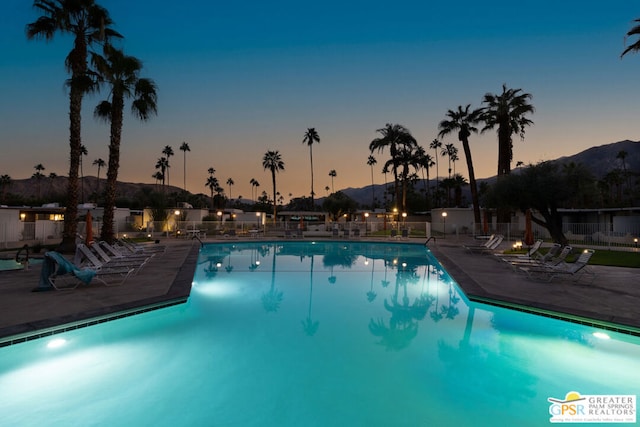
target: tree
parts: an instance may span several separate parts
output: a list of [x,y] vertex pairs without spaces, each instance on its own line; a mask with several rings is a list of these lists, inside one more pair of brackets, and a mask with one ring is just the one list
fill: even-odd
[[[427,153],[423,147],[418,147],[415,154],[416,156],[416,161],[418,166],[421,170],[423,174],[423,181],[425,192],[425,199],[427,203],[426,207],[429,208],[430,191],[430,187],[429,183],[430,179],[430,174],[429,170],[435,163],[432,157]],[[426,170],[426,181],[424,174]]]
[[352,199],[342,192],[338,190],[338,192],[332,194],[325,198],[322,205],[323,209],[331,215],[334,221],[337,221],[340,217],[346,213],[354,212],[358,204]]
[[334,179],[337,175],[336,170],[332,170],[329,173],[330,178],[331,176],[331,191],[333,194],[334,190]]
[[0,178],[0,187],[2,190],[2,195],[3,199],[1,200],[5,201],[6,197],[6,194],[7,190],[11,184],[12,180],[10,176],[6,174],[3,174]]
[[163,194],[165,191],[165,180],[168,163],[166,157],[160,157],[157,161],[155,167],[155,168],[160,170],[161,176]]
[[485,94],[483,101],[486,105],[482,110],[479,119],[486,124],[481,131],[483,134],[486,130],[497,128],[498,138],[498,177],[509,174],[511,170],[511,163],[513,156],[513,152],[512,135],[517,134],[524,140],[525,132],[525,128],[533,124],[533,122],[525,116],[534,113],[535,109],[529,102],[532,97],[530,93],[523,93],[521,89],[507,89],[506,83],[502,85],[502,93],[498,95],[489,93]]
[[70,251],[74,250],[77,229],[78,181],[79,164],[81,155],[81,115],[83,96],[94,88],[92,80],[88,72],[88,48],[111,39],[123,37],[110,27],[113,23],[107,10],[92,0],[34,0],[33,6],[43,14],[35,21],[26,26],[27,39],[39,39],[52,40],[56,34],[71,35],[73,39],[73,47],[65,60],[65,66],[72,77],[66,82],[69,88],[70,150],[70,162],[68,178],[67,203],[64,219],[63,239],[59,250]]
[[232,199],[231,192],[231,187],[235,184],[232,178],[228,178],[226,182],[226,183],[229,187],[229,195],[228,197],[230,201]]
[[270,170],[272,176],[273,194],[273,219],[274,225],[277,220],[276,188],[276,173],[280,171],[284,171],[285,165],[278,150],[274,151],[268,150],[263,157],[262,165],[265,170]]
[[162,154],[164,154],[166,158],[166,169],[167,181],[167,185],[170,185],[169,172],[170,165],[169,163],[170,157],[174,155],[174,153],[172,147],[168,145],[166,145],[162,151]]
[[640,51],[640,19],[637,19],[633,21],[639,24],[634,26],[626,35],[625,42],[627,37],[638,36],[638,39],[633,43],[625,48],[620,57],[624,57],[627,53],[632,52],[636,53]]
[[[503,177],[494,184],[487,195],[488,202],[496,206],[517,209],[525,213],[527,209],[533,209],[532,221],[548,230],[553,240],[561,244],[566,244],[567,240],[563,233],[562,220],[562,215],[558,210],[570,204],[576,190],[571,184],[575,177],[573,173],[564,173],[558,170],[558,165],[553,162],[542,162],[535,165],[531,165],[522,169],[521,173]],[[586,188],[594,188],[588,183],[589,178],[579,168],[575,171],[581,175],[580,179]]]
[[397,158],[398,150],[403,146],[416,146],[417,142],[413,137],[408,129],[401,125],[397,124],[391,124],[387,123],[384,128],[375,131],[381,133],[381,137],[376,138],[370,143],[369,148],[371,153],[376,150],[379,152],[383,151],[385,147],[388,147],[391,159],[391,163],[388,164],[393,168],[394,177],[395,203],[397,204],[400,198],[398,172],[399,163]]
[[98,167],[97,178],[96,199],[96,203],[98,198],[100,185],[100,174],[101,168],[105,167],[106,165],[105,161],[103,159],[99,158],[93,161],[93,165]]
[[308,128],[304,135],[302,143],[309,146],[310,154],[311,176],[311,210],[315,210],[314,195],[314,185],[313,162],[312,147],[315,142],[320,143],[320,138],[318,132],[313,128]]
[[106,43],[102,55],[92,52],[92,63],[98,75],[99,83],[109,88],[109,97],[98,104],[94,111],[94,116],[110,124],[110,137],[104,210],[101,237],[105,241],[112,242],[114,238],[114,212],[116,205],[116,190],[120,156],[120,150],[125,102],[131,98],[131,113],[141,121],[148,121],[152,115],[157,113],[157,91],[155,83],[151,79],[139,77],[143,62],[132,56],[125,55],[123,51]]
[[53,192],[53,185],[55,181],[55,179],[59,176],[54,172],[50,172],[48,176],[49,180],[49,194],[51,195]]
[[457,111],[448,110],[446,114],[447,118],[439,123],[438,127],[440,131],[438,135],[441,138],[452,133],[457,132],[458,140],[462,143],[468,169],[470,190],[471,192],[475,225],[481,224],[481,219],[479,201],[477,186],[469,142],[469,136],[473,133],[477,133],[478,129],[474,126],[478,121],[481,110],[477,109],[470,112],[470,103],[466,107],[458,106]]
[[184,159],[183,168],[183,188],[186,193],[186,155],[187,151],[191,152],[189,145],[185,142],[183,142],[179,148],[183,153],[183,161]]
[[[212,172],[208,178],[207,177],[207,182],[204,184],[210,189],[211,199],[211,209],[214,209],[214,191],[219,187],[219,183],[217,178],[213,176]],[[212,170],[212,168],[209,169]]]
[[[251,178],[250,183],[252,187],[251,199],[254,201],[255,201],[254,194],[254,189],[259,185],[258,181],[254,178]],[[257,195],[256,196],[257,198]]]
[[[434,150],[435,152],[435,158],[434,156],[436,167],[436,193],[439,186],[439,175],[438,154],[438,150],[442,148],[442,142],[437,139],[434,139],[430,144],[429,148]],[[437,197],[436,198],[436,205],[439,205],[439,201]]]
[[41,173],[46,169],[43,165],[39,163],[33,167],[37,171],[31,176],[36,179],[38,190],[37,195],[38,193],[38,200],[40,200],[41,196],[41,181],[44,176],[45,175]]
[[84,184],[83,163],[83,157],[88,155],[88,151],[85,145],[82,144],[80,150],[80,155],[81,153],[79,165],[80,169],[80,176],[81,196],[81,203],[84,204]]
[[371,170],[372,193],[372,199],[371,210],[375,209],[375,192],[374,181],[374,177],[373,166],[378,163],[376,159],[373,155],[369,155],[367,161],[367,165],[369,165]]

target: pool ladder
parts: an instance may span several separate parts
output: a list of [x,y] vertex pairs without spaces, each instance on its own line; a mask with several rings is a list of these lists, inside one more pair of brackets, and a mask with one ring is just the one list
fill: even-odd
[[432,236],[428,238],[424,244],[426,246],[428,246],[428,243],[432,240],[436,241],[436,240],[435,236]]
[[196,239],[200,242],[200,247],[203,247],[204,245],[204,244],[200,238],[197,234],[194,234],[192,238],[193,239],[191,240]]

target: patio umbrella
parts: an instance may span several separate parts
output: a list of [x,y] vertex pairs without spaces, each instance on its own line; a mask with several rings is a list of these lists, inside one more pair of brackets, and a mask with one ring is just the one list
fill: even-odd
[[91,211],[87,211],[85,222],[86,222],[86,235],[85,242],[87,246],[91,245],[93,242],[92,222],[92,218]]
[[527,208],[525,219],[525,230],[523,242],[529,247],[531,247],[534,243],[534,237],[532,229],[532,225],[531,210]]

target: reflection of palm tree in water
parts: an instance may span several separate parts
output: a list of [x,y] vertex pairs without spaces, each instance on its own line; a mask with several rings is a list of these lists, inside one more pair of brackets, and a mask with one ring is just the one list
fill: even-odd
[[374,275],[375,265],[375,260],[373,259],[371,260],[372,264],[371,277],[370,286],[370,290],[366,293],[368,302],[373,302],[375,299],[377,295],[373,290]]
[[[416,299],[411,305],[407,292],[407,286],[409,282],[415,282],[417,278],[415,271],[416,267],[413,267],[404,267],[396,273],[396,280],[395,291],[390,304],[385,298],[384,303],[385,308],[392,314],[388,328],[382,319],[375,321],[371,319],[369,325],[370,332],[375,336],[381,337],[379,344],[383,345],[389,350],[399,350],[408,346],[413,339],[417,336],[418,326],[418,320],[424,319],[429,308],[434,300],[422,295]],[[402,302],[397,302],[401,287],[403,290]]]
[[283,296],[283,292],[282,292],[275,288],[276,261],[276,252],[274,247],[274,251],[272,257],[272,269],[271,286],[268,292],[264,293],[261,298],[263,306],[267,312],[276,312],[279,308],[280,303],[282,302]]
[[438,322],[443,319],[443,314],[438,310],[439,304],[439,294],[440,274],[441,274],[440,270],[436,270],[436,290],[435,305],[434,310],[430,311],[430,316],[434,322]]
[[449,298],[449,305],[441,307],[442,314],[448,319],[453,319],[459,314],[459,310],[456,305],[460,300],[455,293],[452,283],[449,283],[449,292],[448,290]]
[[227,273],[231,273],[232,272],[234,267],[231,264],[231,253],[230,251],[228,258],[228,262],[226,267],[225,268],[225,269]]
[[308,309],[307,318],[304,320],[302,322],[303,329],[306,335],[313,336],[317,332],[319,325],[319,321],[313,321],[311,317],[312,302],[313,290],[313,280],[314,260],[314,256],[312,253],[311,257],[310,274],[310,289]]
[[387,262],[388,261],[384,260],[384,278],[381,282],[381,286],[384,288],[387,288],[390,283],[387,279],[387,273],[388,267]]

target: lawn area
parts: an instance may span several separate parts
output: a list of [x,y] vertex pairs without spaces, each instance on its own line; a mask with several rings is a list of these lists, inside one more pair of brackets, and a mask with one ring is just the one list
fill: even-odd
[[[589,262],[589,264],[596,265],[635,268],[640,268],[640,252],[607,250],[605,249],[596,249],[595,252]],[[573,259],[577,258],[584,248],[576,247],[575,246],[573,254],[575,254]]]

